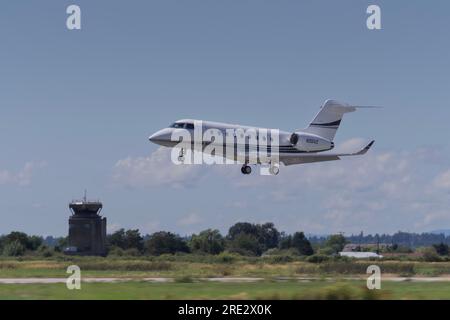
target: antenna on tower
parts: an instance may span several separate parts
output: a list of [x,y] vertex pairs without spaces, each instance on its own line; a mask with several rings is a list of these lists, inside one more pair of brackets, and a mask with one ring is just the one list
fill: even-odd
[[87,189],[85,189],[84,192],[84,202],[87,202]]

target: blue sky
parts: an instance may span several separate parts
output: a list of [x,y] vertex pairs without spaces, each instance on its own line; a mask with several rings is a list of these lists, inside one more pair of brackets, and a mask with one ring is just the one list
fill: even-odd
[[[110,229],[139,227],[144,233],[165,230],[185,234],[211,227],[224,231],[237,221],[263,222],[272,220],[283,231],[303,230],[308,233],[424,231],[450,227],[450,151],[448,145],[450,46],[448,38],[450,2],[444,1],[304,1],[55,1],[9,1],[1,5],[0,16],[0,116],[0,219],[0,233],[21,230],[29,233],[63,235],[67,233],[68,203],[72,198],[81,197],[86,187],[91,197],[102,199]],[[147,136],[177,119],[193,118],[280,128],[288,131],[304,127],[328,97],[354,104],[385,106],[379,110],[362,110],[346,116],[334,142],[340,148],[357,149],[374,137],[376,145],[366,157],[343,161],[283,168],[278,177],[242,176],[237,166],[175,168],[167,159],[167,152],[148,142]],[[379,4],[382,11],[382,31],[369,31],[366,27],[366,9],[369,4]],[[66,30],[66,6],[78,3],[82,12],[82,31]]]

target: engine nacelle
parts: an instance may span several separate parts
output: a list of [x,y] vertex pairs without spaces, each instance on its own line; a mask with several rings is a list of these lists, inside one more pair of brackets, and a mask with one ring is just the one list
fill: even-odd
[[307,152],[317,152],[330,150],[334,148],[334,143],[330,141],[316,135],[309,134],[300,132],[296,132],[291,135],[290,139],[290,143],[291,143],[293,147],[299,150]]

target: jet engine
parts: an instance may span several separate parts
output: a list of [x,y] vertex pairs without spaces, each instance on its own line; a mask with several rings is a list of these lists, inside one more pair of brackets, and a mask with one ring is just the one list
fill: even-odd
[[299,150],[307,152],[317,152],[330,150],[334,148],[334,142],[330,141],[316,135],[309,134],[300,132],[294,132],[290,137],[290,142],[293,147]]

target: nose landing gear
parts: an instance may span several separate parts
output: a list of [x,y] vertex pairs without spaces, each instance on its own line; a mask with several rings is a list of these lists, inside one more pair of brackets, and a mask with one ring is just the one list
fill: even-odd
[[184,163],[185,159],[185,152],[183,148],[182,148],[179,153],[178,160],[180,163]]

